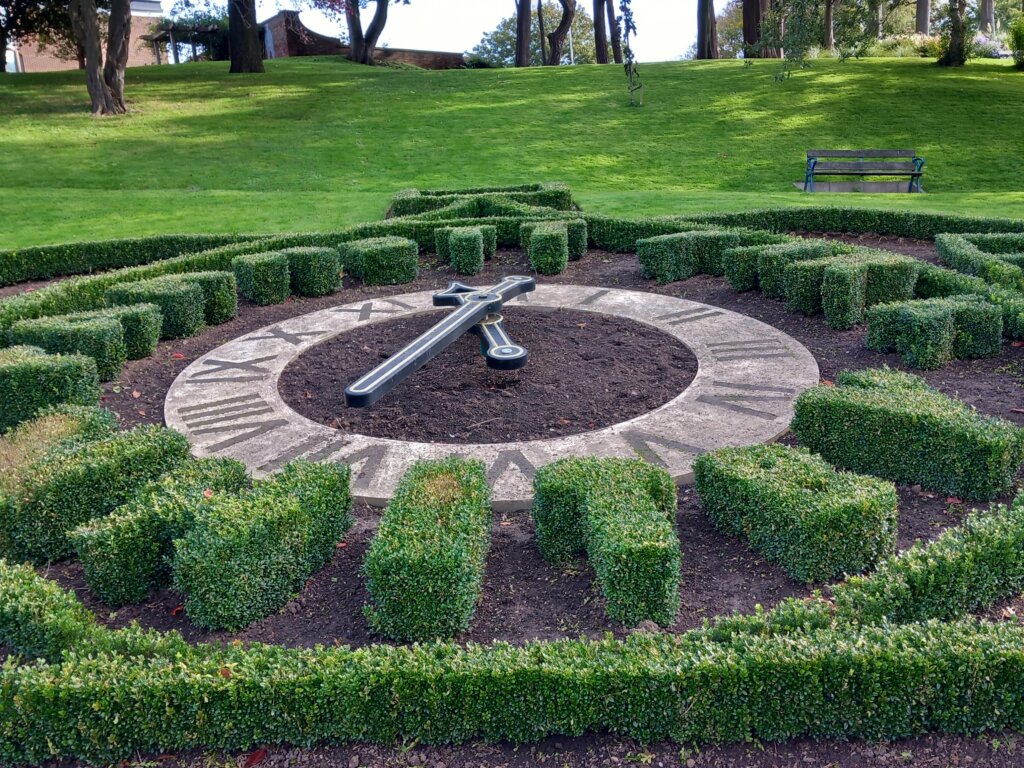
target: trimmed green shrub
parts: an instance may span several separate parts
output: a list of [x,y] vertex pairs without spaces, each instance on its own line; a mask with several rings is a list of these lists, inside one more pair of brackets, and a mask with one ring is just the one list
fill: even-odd
[[635,253],[638,240],[657,236],[701,229],[715,229],[712,225],[695,223],[690,217],[675,216],[648,217],[637,219],[625,219],[598,214],[587,214],[583,217],[587,224],[589,242],[596,248],[614,253]]
[[204,271],[164,277],[159,279],[197,284],[203,293],[204,305],[204,318],[207,325],[218,325],[228,321],[237,315],[237,297],[238,289],[236,279],[231,271]]
[[481,232],[483,239],[484,256],[485,260],[491,258],[496,254],[498,241],[497,232],[497,227],[493,225],[483,224],[477,227]]
[[451,252],[450,248],[451,242],[451,234],[455,227],[439,227],[434,230],[435,244],[435,251],[440,262],[445,263],[450,263],[451,257]]
[[153,426],[143,426],[99,440],[74,445],[62,451],[49,452],[21,474],[17,489],[0,501],[0,552],[9,559],[26,560],[39,564],[62,559],[73,552],[68,534],[71,530],[93,518],[104,516],[129,500],[142,486],[181,464],[189,455],[189,444],[184,436],[171,430]]
[[395,639],[421,641],[452,637],[468,628],[480,597],[491,530],[490,492],[483,463],[452,457],[441,461],[418,461],[405,473],[385,513],[365,559],[364,570],[372,605],[366,607],[366,616],[375,631]]
[[837,466],[907,484],[917,483],[929,489],[969,499],[991,499],[1006,491],[1024,460],[1024,431],[1004,420],[982,416],[959,400],[952,399],[931,388],[917,376],[887,369],[870,369],[859,372],[841,372],[834,387],[818,386],[807,390],[797,399],[792,427],[801,444]]
[[245,254],[235,257],[232,262],[232,266],[239,290],[244,297],[258,305],[282,304],[290,295],[291,280],[288,256],[276,251],[254,254]]
[[316,297],[332,294],[341,288],[342,276],[340,259],[337,249],[325,247],[298,247],[285,249],[280,252],[288,258],[291,292],[299,296]]
[[636,245],[637,255],[645,277],[653,277],[658,283],[667,283],[679,280],[684,280],[705,272],[712,274],[721,267],[721,256],[724,251],[743,245],[738,233],[718,231],[690,231],[638,240]]
[[387,213],[387,217],[397,217],[421,214],[448,206],[457,201],[475,198],[474,204],[490,200],[495,201],[507,201],[536,206],[541,206],[564,210],[570,210],[575,207],[568,185],[558,182],[543,183],[508,187],[494,187],[440,190],[423,190],[411,189],[401,190],[393,196],[392,203]]
[[85,355],[95,360],[97,373],[101,381],[109,381],[119,377],[126,359],[126,351],[122,325],[113,317],[99,318],[70,322],[62,316],[21,321],[11,327],[8,338],[15,344],[33,346],[51,353],[75,353]]
[[170,582],[174,540],[183,537],[193,525],[197,515],[214,497],[241,493],[250,483],[244,464],[236,460],[210,458],[186,462],[171,474],[142,488],[133,499],[106,516],[94,519],[70,532],[69,536],[82,564],[86,581],[94,593],[108,605],[114,607],[143,601],[152,590]]
[[179,279],[176,275],[133,283],[123,283],[112,286],[105,291],[106,302],[112,306],[148,303],[158,306],[162,315],[161,339],[183,338],[197,334],[205,324],[205,299],[201,284]]
[[41,658],[57,662],[65,650],[80,647],[97,631],[97,622],[92,612],[85,608],[73,593],[63,589],[54,581],[40,577],[30,565],[14,565],[0,558],[0,644],[27,658]]
[[765,296],[778,299],[785,298],[785,281],[784,277],[787,266],[793,262],[824,258],[850,252],[852,247],[840,242],[820,240],[804,240],[767,246],[757,253],[757,262],[758,284]]
[[922,262],[920,266],[918,280],[915,286],[915,298],[927,299],[932,298],[941,298],[967,294],[984,295],[989,292],[990,286],[981,279],[933,264]]
[[1024,268],[1003,259],[998,256],[987,253],[969,240],[967,236],[956,234],[940,234],[935,237],[936,250],[942,263],[960,272],[980,277],[988,283],[1001,286],[1019,292],[1024,291]]
[[394,236],[369,238],[345,243],[340,246],[341,261],[347,272],[367,285],[384,285],[408,283],[416,279],[419,270],[418,257],[419,247],[415,240]]
[[562,459],[539,469],[535,477],[533,511],[538,545],[545,558],[556,564],[567,562],[584,550],[607,602],[608,616],[629,625],[650,619],[665,627],[673,623],[678,609],[680,548],[674,524],[676,509],[676,487],[666,471],[639,460],[615,459]]
[[536,222],[526,243],[527,254],[533,269],[538,273],[544,275],[553,275],[563,273],[567,267],[569,258],[567,224],[563,221]]
[[257,484],[251,493],[237,497],[215,495],[183,537],[174,541],[173,579],[175,588],[185,595],[185,609],[193,623],[201,627],[235,631],[282,608],[316,570],[325,564],[352,523],[348,466],[297,461],[289,463],[278,475]]
[[98,404],[101,393],[96,363],[93,358],[82,355],[51,355],[36,347],[16,346],[0,350],[0,434],[22,422],[32,418],[44,407],[61,404],[82,405]]
[[449,231],[449,260],[454,271],[460,275],[475,275],[483,269],[484,263],[484,248],[483,235],[479,228],[454,228]]
[[853,577],[832,589],[838,614],[843,620],[862,624],[883,622],[905,623],[932,619],[951,620],[988,607],[1000,600],[1018,596],[1024,588],[1024,493],[1008,508],[1001,504],[990,512],[970,514],[960,526],[947,529],[936,540],[923,544],[917,541],[913,547],[880,563],[874,573],[861,577]]
[[952,360],[998,356],[1001,349],[1003,322],[1002,310],[978,296],[957,296],[953,297],[880,304],[867,310],[866,316],[868,327],[866,347],[881,352],[898,352],[906,366],[922,369],[935,369]]
[[[580,260],[586,253],[588,245],[588,233],[586,220],[582,219],[565,219],[567,237],[568,261]],[[523,249],[529,252],[530,237],[539,222],[535,221],[525,221],[520,227],[520,242]]]
[[68,322],[88,321],[99,318],[112,318],[121,324],[127,360],[145,359],[154,353],[158,344],[162,325],[162,313],[156,304],[141,303],[59,316]]
[[894,550],[898,525],[898,496],[892,483],[833,469],[827,462],[803,449],[795,449],[780,445],[759,445],[741,448],[728,448],[698,456],[694,463],[695,483],[703,508],[717,528],[730,535],[745,537],[767,560],[781,566],[793,579],[809,582],[829,580],[845,574],[862,572]]
[[724,250],[722,254],[722,262],[725,276],[734,290],[741,292],[753,290],[759,287],[758,270],[759,256],[771,246],[763,245],[757,246],[743,246]]

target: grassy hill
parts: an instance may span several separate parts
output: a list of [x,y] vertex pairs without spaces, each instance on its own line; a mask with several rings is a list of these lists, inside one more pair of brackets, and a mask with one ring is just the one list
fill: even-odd
[[[924,60],[822,61],[780,85],[771,80],[777,63],[691,62],[641,66],[648,101],[642,109],[628,109],[623,75],[619,67],[430,72],[358,67],[337,58],[269,61],[264,76],[229,76],[223,62],[128,70],[128,92],[133,112],[126,118],[94,120],[85,113],[86,96],[81,72],[0,77],[0,247],[157,232],[325,229],[379,217],[397,188],[518,183],[539,180],[567,180],[586,207],[610,213],[660,213],[815,203],[836,203],[1024,217],[1024,181],[1019,166],[1024,137],[1024,77],[1001,62],[974,62],[960,71],[943,71]],[[912,147],[927,158],[924,196],[801,195],[791,184],[801,178],[806,148],[851,146]]]

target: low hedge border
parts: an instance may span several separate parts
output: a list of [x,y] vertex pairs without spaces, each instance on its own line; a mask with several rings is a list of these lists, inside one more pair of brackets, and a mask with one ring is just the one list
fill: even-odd
[[141,487],[183,463],[189,457],[190,447],[185,437],[172,430],[154,426],[143,426],[98,440],[74,445],[66,450],[46,453],[22,473],[17,486],[0,499],[0,554],[9,559],[42,564],[63,559],[73,553],[69,532],[93,518],[105,516],[131,499]]
[[[578,261],[586,255],[589,242],[587,224],[583,218],[565,219],[567,237],[568,261]],[[524,221],[520,227],[520,244],[524,251],[529,251],[530,237],[539,222],[533,221]]]
[[147,303],[118,306],[105,309],[59,316],[69,322],[87,321],[96,318],[114,318],[121,324],[127,359],[132,360],[149,357],[156,350],[162,326],[162,314],[158,305]]
[[61,316],[21,321],[15,324],[9,332],[9,340],[16,345],[33,346],[55,354],[82,354],[94,359],[100,381],[110,381],[119,377],[127,358],[123,327],[114,317],[99,317],[71,322]]
[[555,275],[564,272],[567,267],[569,259],[568,230],[567,222],[562,221],[535,222],[529,230],[529,236],[524,244],[531,266],[539,275]]
[[835,386],[817,386],[802,392],[795,405],[795,416],[791,427],[802,445],[817,453],[832,464],[855,472],[864,473],[969,499],[992,499],[1007,491],[1024,460],[1024,430],[1005,420],[982,416],[959,400],[952,399],[931,388],[918,376],[884,368],[838,374]]
[[805,240],[794,242],[763,246],[757,253],[757,285],[766,297],[777,299],[785,299],[785,271],[794,262],[814,260],[850,253],[854,248],[844,243],[824,240]]
[[393,639],[422,641],[450,637],[468,629],[480,597],[491,534],[490,491],[483,462],[454,458],[417,462],[404,475],[372,541],[363,566],[371,602],[364,611],[373,630]]
[[317,570],[329,561],[336,547],[352,524],[349,466],[338,464],[317,464],[301,460],[288,463],[276,476],[257,483],[251,492],[240,496],[214,495],[181,539],[175,539],[172,572],[174,587],[185,596],[185,609],[191,621],[199,627],[236,631],[282,608]]
[[469,276],[478,274],[483,268],[485,259],[484,237],[480,228],[470,227],[472,228],[456,228],[447,230],[448,240],[448,260],[456,274]]
[[750,230],[710,230],[699,229],[641,239],[636,242],[636,251],[645,277],[653,277],[659,284],[688,279],[698,274],[704,274],[720,276],[726,274],[727,267],[724,256],[727,251],[746,246],[761,246],[779,243],[787,239],[783,236]]
[[894,550],[898,525],[898,496],[893,483],[837,470],[807,450],[778,445],[760,445],[741,448],[729,448],[703,454],[694,461],[695,485],[704,510],[718,529],[731,536],[742,536],[769,561],[781,566],[792,578],[807,583],[830,580],[843,575],[863,572]]
[[393,197],[391,205],[387,213],[387,218],[423,214],[449,205],[465,198],[480,198],[503,201],[504,200],[536,206],[550,207],[560,210],[572,210],[575,206],[570,189],[566,184],[559,182],[543,183],[501,187],[488,187],[442,190],[428,190],[408,189],[397,192]]
[[630,626],[649,619],[665,627],[673,624],[679,604],[680,547],[675,528],[676,487],[666,471],[639,460],[615,459],[562,459],[539,469],[535,477],[533,511],[538,547],[547,561],[563,565],[585,551],[607,605],[608,616]]
[[60,404],[79,405],[98,405],[101,393],[96,362],[93,358],[78,354],[62,355],[49,354],[37,347],[16,346],[0,349],[0,393],[0,434],[32,418],[43,408]]
[[105,296],[107,303],[112,306],[148,303],[159,307],[162,319],[160,335],[161,339],[177,339],[195,335],[205,326],[205,294],[201,284],[176,275],[132,283],[117,284],[107,289]]
[[412,282],[418,276],[419,268],[418,260],[419,248],[416,240],[395,236],[386,236],[369,238],[343,243],[339,248],[342,264],[347,272],[368,285],[391,285]]
[[289,269],[289,259],[284,253],[277,251],[239,255],[232,260],[232,267],[239,291],[245,298],[260,306],[279,304],[285,302],[291,294],[291,277]]
[[1000,307],[1003,314],[1003,332],[1008,339],[1024,339],[1024,294],[1000,287],[993,287],[980,278],[971,276],[930,264],[922,263],[918,281],[915,290],[915,296],[922,299],[937,298],[949,298],[961,295],[970,295],[979,296]]
[[290,291],[296,295],[310,297],[318,297],[331,294],[339,290],[342,284],[342,273],[340,256],[336,248],[307,246],[283,249],[279,252],[287,258],[290,278]]
[[1018,292],[1024,292],[1024,267],[984,251],[964,235],[946,233],[937,235],[935,239],[936,250],[942,263],[962,273],[983,278],[988,284],[997,285]]
[[982,297],[968,295],[881,304],[867,310],[867,347],[878,352],[898,352],[906,366],[921,369],[935,369],[954,359],[964,359],[994,357],[1000,353],[1003,333],[1003,314],[1000,308],[985,301]]

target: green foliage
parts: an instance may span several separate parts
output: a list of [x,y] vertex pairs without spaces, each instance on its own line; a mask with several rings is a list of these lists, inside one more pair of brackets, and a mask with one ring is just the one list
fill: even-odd
[[909,549],[885,560],[870,575],[852,578],[832,589],[839,616],[848,621],[866,624],[884,622],[905,623],[931,619],[952,620],[974,611],[982,610],[998,601],[1019,595],[1024,587],[1024,493],[1008,508],[1001,504],[988,513],[973,513],[959,526],[947,529],[936,539],[925,544],[917,542]]
[[129,360],[141,359],[149,356],[155,352],[159,339],[162,326],[162,314],[159,307],[154,304],[143,303],[131,305],[117,306],[105,309],[60,316],[64,321],[72,323],[100,318],[114,318],[121,326],[126,355]]
[[908,484],[918,483],[929,489],[969,499],[991,499],[1008,490],[1024,459],[1024,431],[1009,422],[980,415],[959,400],[950,399],[913,375],[887,369],[870,369],[859,372],[840,372],[835,387],[818,386],[805,391],[797,400],[792,427],[801,444],[836,466]]
[[549,182],[516,186],[425,190],[409,189],[401,190],[395,194],[387,215],[391,217],[418,215],[433,211],[473,198],[480,202],[502,202],[507,201],[551,208],[558,210],[572,210],[575,206],[568,185],[558,182]]
[[1008,43],[1013,55],[1014,65],[1019,69],[1024,69],[1024,13],[1014,15],[1008,29]]
[[204,293],[200,284],[183,279],[177,276],[167,276],[139,282],[115,284],[105,291],[106,302],[112,306],[148,303],[158,306],[162,315],[161,338],[166,339],[183,338],[197,334],[205,325],[205,302]]
[[[516,39],[516,16],[502,18],[494,30],[487,32],[472,51],[472,59],[493,67],[512,67],[515,63]],[[576,64],[596,64],[596,47],[594,35],[594,22],[583,5],[578,5],[571,27]],[[529,66],[539,67],[544,64],[542,57],[540,24],[535,7],[531,16],[530,51]],[[562,5],[551,0],[546,0],[541,7],[547,34],[557,27],[562,15]],[[561,63],[570,64],[569,47],[566,43]]]
[[365,560],[364,569],[372,604],[366,608],[366,616],[375,631],[398,640],[427,640],[452,637],[468,628],[480,597],[491,530],[490,492],[483,462],[456,458],[417,462],[405,473],[384,515]]
[[778,445],[761,445],[742,448],[728,448],[700,455],[694,463],[695,483],[703,508],[717,528],[730,535],[745,537],[767,560],[780,565],[794,579],[806,582],[823,581],[868,569],[895,548],[898,519],[898,496],[892,483],[833,469],[827,462],[805,450]]
[[529,231],[529,236],[524,245],[532,267],[536,272],[542,275],[553,275],[563,273],[567,267],[569,259],[568,230],[566,222],[562,221],[545,221],[535,223]]
[[57,404],[88,405],[98,403],[101,394],[95,359],[82,355],[51,355],[36,347],[16,346],[0,350],[0,425],[1,433],[33,417],[43,408]]
[[352,523],[348,466],[297,461],[289,463],[278,475],[257,484],[251,493],[241,496],[215,495],[183,537],[174,541],[173,579],[175,587],[186,596],[185,609],[193,623],[200,627],[236,631],[282,608],[313,573],[325,564]]
[[82,564],[86,580],[95,595],[112,607],[143,601],[153,589],[163,586],[170,581],[174,541],[185,535],[194,524],[197,515],[214,498],[241,493],[250,483],[244,464],[235,460],[210,458],[186,462],[168,475],[143,487],[134,498],[105,517],[96,518],[70,532],[70,538]]
[[53,317],[19,321],[9,330],[8,337],[13,344],[37,347],[51,353],[76,353],[90,357],[95,360],[97,373],[101,381],[108,381],[118,378],[126,360],[126,350],[122,325],[114,317],[99,317],[71,322],[62,317]]
[[770,233],[741,230],[702,230],[698,229],[640,239],[636,243],[636,249],[645,277],[652,277],[661,283],[685,280],[697,274],[724,275],[729,268],[724,258],[726,252],[744,246],[758,246],[777,242],[781,237]]
[[837,241],[813,240],[806,240],[767,246],[757,252],[757,283],[763,294],[770,298],[781,299],[785,297],[785,272],[789,265],[796,262],[814,260],[847,253],[853,248]]
[[39,577],[30,565],[16,565],[0,559],[0,644],[8,647],[12,652],[30,659],[37,658],[58,661],[64,650],[79,647],[91,638],[97,627],[95,617],[77,598],[73,592],[66,591],[52,580]]
[[665,627],[673,624],[679,603],[679,543],[674,524],[676,509],[676,487],[666,471],[639,460],[613,459],[562,459],[539,469],[535,477],[533,513],[538,545],[544,557],[554,564],[570,562],[580,551],[585,551],[606,601],[609,616],[628,625],[651,619]]
[[62,451],[49,452],[34,462],[30,470],[22,472],[16,489],[0,502],[0,551],[9,559],[39,563],[52,562],[68,556],[73,550],[69,536],[71,530],[94,518],[105,516],[127,501],[146,483],[175,468],[189,457],[189,445],[185,437],[174,431],[154,426],[143,426],[99,440],[73,445]]
[[282,303],[289,297],[291,281],[288,256],[276,251],[253,254],[244,254],[234,258],[232,265],[240,293],[246,298],[258,305],[269,305]]
[[238,289],[236,279],[231,271],[214,271],[192,272],[177,276],[169,276],[160,279],[171,282],[195,284],[202,290],[204,303],[204,319],[207,325],[218,325],[226,322],[237,315],[237,295]]
[[480,228],[453,228],[448,230],[449,242],[448,253],[450,264],[457,275],[475,275],[483,269],[484,263],[484,243],[483,234]]
[[317,297],[332,294],[341,288],[342,274],[340,258],[336,248],[308,246],[284,249],[280,253],[287,257],[290,277],[290,288],[293,293],[300,296]]
[[881,352],[898,352],[906,366],[922,369],[935,369],[952,360],[998,356],[1001,348],[1003,325],[1003,315],[1001,309],[978,296],[969,295],[881,304],[867,310],[866,316],[868,328],[866,344],[868,348]]
[[[569,261],[579,260],[585,255],[588,247],[588,230],[586,220],[581,218],[572,218],[564,221],[566,227],[568,256]],[[524,221],[520,227],[520,242],[523,249],[529,251],[531,234],[538,225],[538,221]]]
[[382,236],[346,242],[340,246],[341,260],[346,271],[367,285],[387,285],[407,283],[416,279],[419,270],[418,259],[419,247],[416,240],[398,236]]
[[988,254],[965,236],[956,234],[940,234],[935,237],[936,250],[942,263],[962,273],[979,277],[988,283],[1019,292],[1024,292],[1024,268],[1005,260],[998,254]]

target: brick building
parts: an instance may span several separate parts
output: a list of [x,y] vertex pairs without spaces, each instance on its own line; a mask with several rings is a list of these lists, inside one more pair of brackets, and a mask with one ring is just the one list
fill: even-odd
[[[130,49],[127,66],[131,67],[157,64],[164,60],[158,46],[141,38],[149,33],[150,27],[163,16],[160,0],[133,0],[131,4],[132,19]],[[8,71],[30,73],[79,69],[79,61],[75,58],[63,58],[51,46],[40,50],[35,41],[27,41],[8,50],[7,61]]]

